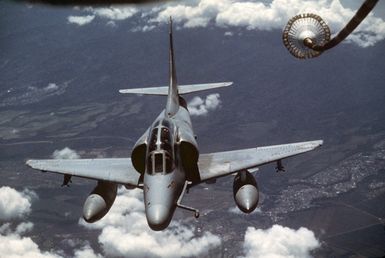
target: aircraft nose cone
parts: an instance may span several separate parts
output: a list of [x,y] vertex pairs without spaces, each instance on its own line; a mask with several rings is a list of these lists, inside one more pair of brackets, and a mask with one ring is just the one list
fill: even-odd
[[170,212],[168,208],[162,205],[157,204],[155,205],[148,206],[147,209],[146,215],[148,223],[151,229],[157,231],[162,230],[166,228],[170,222]]

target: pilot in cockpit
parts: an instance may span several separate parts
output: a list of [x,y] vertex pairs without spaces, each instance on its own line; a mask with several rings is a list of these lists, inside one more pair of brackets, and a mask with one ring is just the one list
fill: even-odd
[[162,173],[168,173],[172,171],[174,167],[173,152],[172,142],[170,129],[165,126],[169,126],[169,121],[163,121],[154,127],[151,133],[150,142],[148,150],[148,156],[147,171],[149,174]]

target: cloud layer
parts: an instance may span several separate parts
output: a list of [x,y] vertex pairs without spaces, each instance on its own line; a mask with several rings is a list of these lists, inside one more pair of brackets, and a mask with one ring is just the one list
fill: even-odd
[[178,222],[172,222],[168,229],[158,232],[154,232],[148,227],[144,212],[144,206],[142,200],[142,190],[133,190],[127,191],[120,189],[114,204],[108,214],[101,220],[93,224],[88,224],[81,219],[80,224],[88,228],[102,229],[98,239],[102,246],[106,256],[143,257],[169,257],[198,256],[206,253],[211,249],[217,247],[221,242],[218,236],[216,236],[209,232],[203,233],[197,236],[194,229],[183,225]]
[[75,24],[79,26],[82,26],[88,24],[94,20],[95,16],[96,15],[88,15],[84,16],[69,16],[67,19],[69,23],[71,23]]
[[[42,251],[36,243],[31,238],[23,235],[31,232],[34,226],[32,222],[27,221],[19,223],[17,220],[25,217],[25,215],[31,211],[31,200],[38,198],[35,192],[28,190],[24,190],[23,192],[19,192],[14,189],[6,186],[0,188],[0,222],[6,222],[0,225],[0,257],[29,258],[56,258],[63,257],[62,252],[53,250],[49,251]],[[74,258],[101,258],[102,256],[94,252],[87,242],[79,249],[74,249]]]
[[260,258],[272,257],[277,258],[286,258],[290,257],[295,258],[311,258],[310,251],[319,247],[320,245],[313,232],[303,227],[297,230],[292,229],[278,225],[275,225],[270,228],[265,230],[250,227],[246,230],[244,245],[245,257]]
[[121,7],[98,8],[87,7],[83,11],[87,13],[87,15],[77,16],[71,16],[67,17],[68,23],[77,24],[75,25],[82,26],[90,23],[96,18],[98,18],[106,20],[108,25],[115,25],[115,21],[125,20],[131,17],[138,12],[138,9],[133,7]]
[[221,104],[220,98],[220,94],[217,93],[208,95],[205,99],[195,96],[188,104],[188,109],[191,115],[194,116],[198,116],[207,115],[209,111],[212,111],[220,107],[220,102]]
[[33,242],[31,238],[27,237],[23,237],[17,234],[13,233],[8,235],[0,235],[0,254],[7,254],[7,257],[30,258],[30,257],[41,258],[52,258],[61,257],[53,253],[45,252],[41,251],[36,243]]
[[[298,14],[310,12],[320,15],[328,24],[333,32],[338,33],[354,15],[356,11],[342,6],[339,0],[273,0],[268,3],[263,3],[251,0],[194,0],[192,1],[178,1],[164,4],[152,8],[145,8],[141,10],[132,7],[112,8],[87,8],[82,11],[87,13],[82,19],[78,16],[72,19],[68,18],[69,22],[84,25],[92,21],[96,17],[100,17],[108,21],[107,24],[111,23],[115,24],[115,21],[131,18],[135,14],[141,12],[141,31],[147,31],[153,29],[157,23],[163,23],[168,22],[169,17],[172,16],[175,22],[186,28],[203,27],[211,25],[222,27],[242,27],[252,30],[271,30],[275,29],[282,30],[290,18]],[[372,46],[385,38],[385,22],[383,19],[369,15],[366,19],[347,40],[356,44],[362,47]],[[136,27],[135,31],[140,30]]]
[[[86,228],[102,230],[98,238],[103,250],[104,255],[116,257],[181,257],[206,255],[210,250],[220,246],[221,242],[219,237],[209,232],[201,232],[192,227],[185,226],[174,220],[168,229],[156,233],[149,228],[145,218],[142,191],[137,189],[128,191],[120,187],[115,203],[105,218],[93,224],[88,224],[82,219],[78,222]],[[310,252],[320,246],[312,231],[305,228],[295,230],[279,225],[275,225],[269,229],[263,230],[250,227],[246,231],[243,246],[245,257],[278,257],[288,257],[305,258],[310,257]],[[24,235],[33,229],[33,223],[26,221],[13,226],[10,222],[2,224],[0,228],[0,254],[6,254],[10,257],[30,257],[53,258],[63,257],[63,252],[59,250],[42,251],[39,247],[31,238]],[[0,188],[0,200],[13,200],[13,204],[20,204],[18,208],[6,206],[2,202],[0,208],[1,220],[14,220],[29,212],[32,198],[37,198],[36,193],[29,191],[19,192],[12,188],[6,186]],[[86,242],[83,247],[74,250],[73,257],[99,258],[103,256],[96,253]]]
[[[312,0],[308,1],[298,0],[274,0],[269,4],[253,1],[246,1],[224,0],[220,1],[212,0],[201,0],[192,5],[184,4],[171,5],[158,12],[152,21],[159,22],[164,22],[171,16],[185,27],[206,27],[211,22],[221,27],[244,27],[250,30],[262,30],[283,29],[289,19],[294,16],[301,13],[314,13],[320,15],[328,24],[333,32],[337,32],[343,28],[346,24],[355,14],[355,10],[343,7],[339,0]],[[385,38],[385,20],[370,15],[356,30],[347,40],[353,42],[362,47],[368,47]]]
[[[42,258],[54,258],[59,257],[57,254],[49,252],[42,252],[34,241],[29,237],[23,237],[22,235],[32,230],[34,224],[30,222],[25,222],[19,223],[13,230],[12,223],[8,222],[1,225],[0,228],[0,256],[4,258],[6,253],[6,257],[10,257],[27,258],[31,257]],[[19,219],[29,213],[31,209],[31,200],[38,197],[34,192],[25,189],[23,192],[19,192],[14,189],[6,186],[0,188],[0,221],[7,221]]]

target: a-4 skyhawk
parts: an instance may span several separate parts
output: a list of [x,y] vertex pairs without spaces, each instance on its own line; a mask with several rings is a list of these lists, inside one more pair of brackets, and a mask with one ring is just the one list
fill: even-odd
[[187,85],[177,85],[173,48],[172,24],[170,20],[170,33],[169,63],[170,79],[169,86],[159,87],[120,90],[121,93],[160,95],[167,96],[166,107],[136,143],[129,158],[78,159],[66,160],[28,160],[27,164],[34,169],[57,173],[64,174],[64,184],[68,184],[71,176],[75,176],[97,180],[97,185],[85,201],[83,213],[84,220],[91,223],[100,219],[107,214],[116,197],[118,185],[125,185],[128,189],[137,188],[143,188],[145,212],[148,224],[152,230],[163,230],[168,226],[177,207],[196,212],[194,216],[199,217],[199,210],[181,204],[185,191],[195,185],[228,175],[235,174],[233,186],[234,199],[238,207],[245,213],[250,213],[257,207],[259,196],[257,184],[254,177],[249,171],[261,165],[277,161],[277,170],[284,170],[281,163],[282,159],[310,151],[321,145],[321,140],[270,146],[203,154],[199,154],[198,148],[186,102],[180,95],[194,92],[217,88],[230,86],[233,82]]

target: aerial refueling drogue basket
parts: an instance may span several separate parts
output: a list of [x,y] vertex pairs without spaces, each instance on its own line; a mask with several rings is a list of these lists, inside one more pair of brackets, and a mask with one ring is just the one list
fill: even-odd
[[303,59],[311,58],[319,56],[324,51],[332,48],[337,45],[353,32],[356,27],[361,23],[374,7],[377,4],[378,0],[366,0],[358,10],[351,20],[347,24],[334,38],[330,40],[330,29],[320,16],[311,13],[301,14],[295,16],[289,20],[283,32],[283,43],[292,55],[298,58]]

